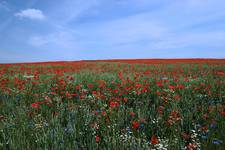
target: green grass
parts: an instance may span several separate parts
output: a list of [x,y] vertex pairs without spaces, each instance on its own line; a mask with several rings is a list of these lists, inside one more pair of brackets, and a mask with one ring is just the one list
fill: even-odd
[[[187,144],[192,144],[198,149],[224,149],[225,145],[225,118],[222,114],[225,110],[225,79],[223,75],[218,75],[217,72],[224,72],[225,64],[190,64],[162,64],[154,65],[138,64],[138,65],[111,63],[82,63],[77,65],[69,64],[38,66],[40,65],[15,65],[10,67],[4,66],[0,67],[0,108],[0,149],[93,149],[167,149],[172,150],[187,149]],[[153,144],[151,140],[152,136],[156,136],[158,140],[158,144]],[[139,124],[137,129],[132,128],[132,124],[135,120]],[[37,109],[32,104],[39,102]],[[96,143],[96,136],[100,137],[100,141]],[[179,90],[178,85],[183,85]],[[188,138],[183,138],[185,133]],[[119,71],[123,75],[120,78]],[[135,114],[133,117],[130,112]],[[30,74],[30,78],[26,76]]]

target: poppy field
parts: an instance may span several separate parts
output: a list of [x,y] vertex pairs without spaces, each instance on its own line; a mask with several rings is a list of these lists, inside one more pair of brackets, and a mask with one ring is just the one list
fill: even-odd
[[96,61],[59,62],[8,64],[0,64],[0,149],[52,149],[56,150],[61,149],[130,149],[175,150],[209,150],[214,149],[223,150],[225,147],[225,60],[201,59],[183,60],[120,60]]

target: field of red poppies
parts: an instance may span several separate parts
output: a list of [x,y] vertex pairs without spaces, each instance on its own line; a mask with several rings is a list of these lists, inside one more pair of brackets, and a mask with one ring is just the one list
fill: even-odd
[[223,150],[225,146],[225,59],[193,59],[149,60],[119,60],[64,62],[57,62],[13,64],[4,64],[0,65],[0,149],[96,149],[140,149],[169,150],[199,150],[197,149],[209,150],[214,149]]

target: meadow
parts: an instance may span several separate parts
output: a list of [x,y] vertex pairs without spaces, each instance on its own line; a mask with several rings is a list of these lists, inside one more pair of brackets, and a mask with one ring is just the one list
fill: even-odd
[[216,149],[221,150],[225,149],[225,60],[118,60],[116,61],[91,61],[69,62],[41,63],[13,64],[4,64],[0,65],[0,149],[33,149],[91,149],[116,149],[114,150],[127,149],[178,150],[207,150]]

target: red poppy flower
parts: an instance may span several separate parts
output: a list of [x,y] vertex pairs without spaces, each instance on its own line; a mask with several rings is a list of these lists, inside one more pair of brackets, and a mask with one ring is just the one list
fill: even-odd
[[97,93],[97,91],[92,91],[92,95],[96,95]]
[[157,109],[157,111],[159,114],[163,114],[163,112],[165,108],[163,106],[159,106]]
[[135,117],[135,113],[133,112],[129,112],[129,113],[131,117]]
[[151,144],[155,145],[158,144],[158,140],[157,136],[153,135],[151,138]]
[[38,108],[39,106],[39,104],[37,103],[32,103],[31,106],[33,108]]
[[186,133],[182,133],[182,137],[184,140],[188,140],[189,139],[189,135]]
[[70,95],[74,97],[78,96],[78,94],[74,93]]
[[118,94],[119,91],[115,89],[114,91],[113,89],[113,92],[114,94]]
[[126,103],[128,100],[128,98],[124,98],[123,101]]
[[100,142],[101,139],[100,136],[96,136],[95,139],[95,140],[97,143]]
[[68,92],[66,92],[66,96],[67,98],[71,98],[71,94]]
[[119,72],[118,75],[121,80],[123,77],[123,73],[121,72]]
[[163,86],[162,82],[158,82],[156,83],[158,87],[162,87]]
[[196,146],[194,144],[190,143],[187,145],[187,149],[190,150],[196,150]]
[[175,86],[169,85],[168,87],[170,90],[174,90],[175,88]]
[[225,117],[225,111],[224,111],[220,113],[221,115],[221,116]]
[[184,85],[182,84],[180,84],[175,87],[179,89],[184,89]]
[[111,109],[112,108],[120,106],[119,105],[119,103],[117,102],[111,101],[110,104]]
[[134,121],[132,123],[132,128],[136,130],[138,129],[140,124],[138,123],[140,122]]
[[102,113],[103,116],[106,116],[107,114],[104,110]]

